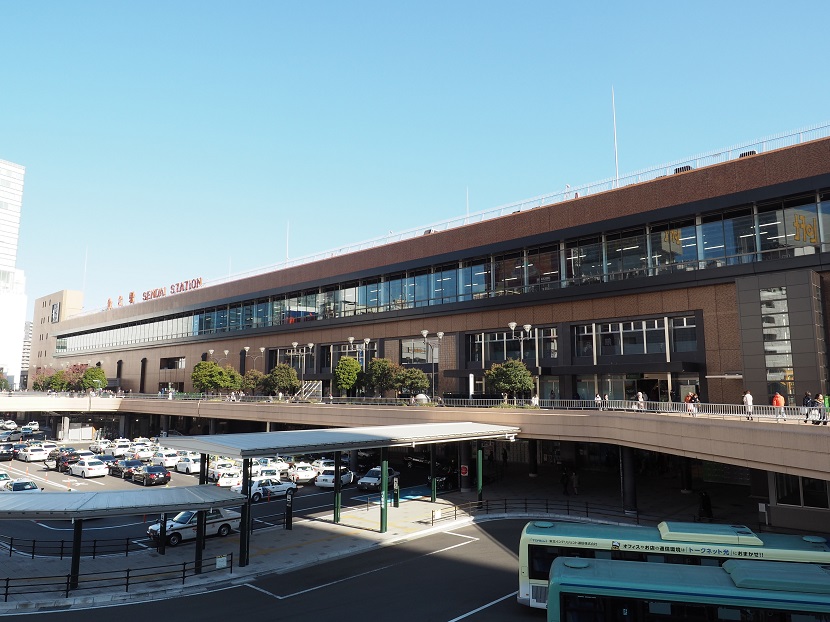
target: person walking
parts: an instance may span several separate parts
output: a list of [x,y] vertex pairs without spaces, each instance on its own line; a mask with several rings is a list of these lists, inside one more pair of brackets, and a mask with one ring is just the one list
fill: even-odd
[[824,398],[821,393],[817,393],[813,402],[812,412],[813,419],[812,423],[815,425],[827,425],[827,410],[824,403]]
[[573,471],[570,476],[570,485],[572,492],[573,490],[574,495],[579,496],[579,477],[576,471]]
[[746,416],[747,420],[753,420],[752,414],[753,408],[753,396],[749,390],[745,390],[743,396],[743,403],[745,407]]
[[785,421],[787,420],[785,411],[786,401],[784,397],[777,391],[772,398],[772,405],[775,409],[776,417],[777,422],[781,417]]
[[596,407],[598,410],[602,410],[602,399],[601,395],[597,392],[594,399]]
[[645,410],[644,401],[644,396],[642,392],[637,392],[636,398],[637,400],[637,408],[640,412]]
[[805,392],[802,402],[801,414],[804,416],[804,423],[808,422],[813,405],[813,400],[812,396],[810,392]]
[[570,495],[569,488],[570,481],[570,477],[567,468],[563,467],[562,472],[560,477],[560,481],[562,488],[563,495],[568,496]]

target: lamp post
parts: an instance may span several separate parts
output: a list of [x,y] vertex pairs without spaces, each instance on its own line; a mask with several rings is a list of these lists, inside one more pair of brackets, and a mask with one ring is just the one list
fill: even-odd
[[[252,368],[255,368],[256,360],[260,358],[264,358],[265,347],[260,347],[259,349],[260,355],[250,356],[248,353],[250,349],[250,346],[246,346],[243,348],[246,354],[246,358],[252,358]],[[265,368],[265,362],[264,366],[263,373]]]
[[306,365],[306,355],[314,353],[313,352],[314,343],[310,342],[306,345],[298,347],[299,343],[295,341],[291,343],[292,349],[288,351],[288,354],[293,357],[298,355],[300,358],[300,364],[301,384],[304,389],[304,373]]
[[[532,332],[532,325],[528,324],[523,324],[521,334],[517,338],[516,333],[517,322],[509,322],[508,327],[511,331],[513,340],[518,338],[520,343],[520,361],[524,363],[524,340],[535,340],[535,336]],[[536,371],[535,382],[536,395],[539,396],[539,377],[540,373],[538,351],[538,344],[535,344],[534,351],[535,357],[534,366]]]
[[421,331],[421,333],[424,339],[425,347],[425,356],[429,350],[432,360],[431,383],[431,398],[434,402],[435,394],[435,375],[436,371],[435,348],[439,348],[440,353],[440,344],[445,333],[438,331],[436,335],[439,343],[433,344],[428,339],[429,331],[425,329]]
[[363,339],[363,345],[354,345],[355,337],[348,337],[349,345],[348,352],[353,351],[357,353],[363,352],[363,355],[358,354],[357,357],[361,364],[362,371],[365,373],[368,359],[369,346],[371,342],[371,338],[367,337]]
[[213,356],[214,350],[209,348],[208,353],[211,359],[214,362],[218,365],[220,364],[222,360],[226,360],[226,362],[230,351],[226,349],[226,350],[223,351],[225,356],[217,360],[213,359]]

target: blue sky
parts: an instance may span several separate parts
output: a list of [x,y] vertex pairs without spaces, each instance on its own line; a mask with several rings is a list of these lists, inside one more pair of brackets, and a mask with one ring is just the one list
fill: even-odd
[[215,0],[126,2],[1,1],[0,157],[27,167],[18,263],[26,272],[28,301],[61,289],[84,289],[87,310],[104,307],[108,299],[198,276],[210,280],[353,243],[463,215],[467,189],[472,212],[614,176],[611,88],[615,89],[620,174],[830,120],[827,46],[822,27],[830,17],[828,1],[559,3],[555,2],[220,2]]

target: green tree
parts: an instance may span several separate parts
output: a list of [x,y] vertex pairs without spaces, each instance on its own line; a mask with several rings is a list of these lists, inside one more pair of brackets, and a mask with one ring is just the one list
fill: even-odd
[[58,371],[50,377],[50,386],[51,390],[58,392],[62,392],[68,390],[68,385],[66,380],[64,377],[66,373],[62,370]]
[[79,365],[73,365],[65,370],[63,370],[62,381],[65,388],[62,390],[69,390],[71,391],[82,390],[81,383],[81,379],[84,373],[84,369]]
[[255,369],[248,369],[245,373],[242,379],[241,390],[248,394],[260,394],[265,392],[265,387],[264,387],[266,375]]
[[345,356],[340,358],[334,371],[335,383],[341,394],[350,390],[357,384],[358,378],[361,371],[361,364],[354,358],[349,356]]
[[236,391],[241,389],[243,379],[241,374],[229,364],[226,364],[221,370],[221,388],[230,391]]
[[523,362],[509,358],[504,364],[494,364],[490,369],[485,372],[485,381],[489,391],[503,394],[505,393],[511,396],[532,391],[534,387],[533,376]]
[[381,395],[385,392],[395,388],[395,375],[399,372],[399,367],[390,360],[383,358],[377,358],[370,361],[364,376],[364,386],[368,392],[374,392]]
[[102,368],[96,366],[87,368],[79,380],[79,387],[84,390],[94,389],[95,390],[107,388],[107,380],[106,375]]
[[224,380],[224,374],[222,369],[214,361],[201,361],[195,366],[191,376],[191,381],[197,392],[208,392],[217,390],[222,387]]
[[264,385],[267,392],[274,394],[278,393],[289,394],[295,394],[300,388],[301,384],[294,368],[286,364],[279,364],[264,378]]
[[9,383],[8,379],[5,374],[1,369],[0,372],[0,390],[7,391],[11,389],[10,383]]
[[406,393],[413,395],[427,391],[430,385],[429,379],[425,373],[420,369],[409,367],[400,367],[395,375],[395,386],[399,392]]

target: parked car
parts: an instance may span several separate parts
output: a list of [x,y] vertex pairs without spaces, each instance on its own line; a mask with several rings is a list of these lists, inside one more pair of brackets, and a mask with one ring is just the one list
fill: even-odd
[[80,460],[80,457],[74,453],[66,453],[64,454],[58,454],[55,458],[51,458],[45,461],[44,463],[47,468],[62,472],[68,472],[71,466]]
[[146,462],[150,462],[155,452],[149,445],[137,444],[133,444],[128,453],[133,459],[137,459]]
[[296,483],[305,483],[312,482],[317,477],[318,473],[309,463],[297,463],[287,471],[287,477],[292,481]]
[[15,429],[13,430],[7,430],[2,436],[3,441],[11,442],[22,441],[24,435],[22,429]]
[[222,473],[219,478],[215,482],[217,486],[224,487],[232,487],[237,485],[241,485],[242,481],[242,477],[240,473],[236,472],[229,472],[227,473]]
[[7,430],[14,430],[18,427],[17,426],[16,422],[12,420],[5,420],[2,427]]
[[121,477],[123,479],[132,479],[135,469],[143,467],[143,461],[132,459],[125,460],[121,459],[109,465],[108,469],[109,475]]
[[132,444],[128,441],[116,441],[110,449],[111,453],[117,457],[122,457],[126,456],[129,452]]
[[74,463],[69,465],[69,474],[76,476],[80,475],[83,479],[94,477],[102,477],[108,474],[108,467],[101,461],[94,458],[83,458]]
[[[381,486],[382,470],[380,466],[370,469],[358,482],[358,490],[379,490]],[[392,487],[394,478],[399,477],[400,473],[391,467],[388,467],[388,486]]]
[[168,468],[174,468],[181,458],[175,450],[161,450],[154,453],[151,460],[151,465],[159,465]]
[[[315,480],[315,485],[321,488],[334,488],[335,482],[335,471],[334,466],[330,468],[325,468]],[[341,465],[341,473],[340,478],[342,487],[355,482],[355,476],[353,472],[348,469],[348,467]]]
[[103,462],[108,468],[110,464],[117,462],[115,461],[119,460],[114,456],[110,454],[95,454],[95,458]]
[[322,459],[317,459],[312,462],[311,465],[318,473],[322,473],[325,469],[329,468],[333,469],[335,465],[335,461],[333,459],[325,458],[320,458]]
[[240,475],[240,469],[234,462],[226,460],[220,460],[209,465],[207,476],[208,479],[212,481],[218,481],[222,475],[231,475],[235,476]]
[[177,472],[189,474],[195,473],[199,473],[201,465],[201,461],[200,457],[182,456],[178,456],[178,461],[174,467]]
[[18,453],[18,459],[25,462],[44,461],[48,458],[49,452],[42,447],[28,445]]
[[3,491],[8,492],[42,492],[42,489],[38,487],[36,483],[30,480],[22,479],[17,479],[6,482],[3,486]]
[[135,470],[132,477],[133,482],[140,483],[145,486],[160,484],[166,484],[170,482],[171,474],[166,467],[158,465],[144,466]]
[[87,450],[78,450],[74,452],[82,459],[87,459],[94,458],[95,454],[94,452]]
[[19,452],[28,447],[28,443],[24,443],[20,442],[22,443],[17,443],[13,444],[12,452],[15,459],[19,459]]
[[96,453],[104,453],[113,445],[112,441],[105,439],[100,439],[95,441],[89,445],[89,450]]
[[[283,481],[278,478],[268,478],[256,477],[249,480],[250,497],[251,501],[255,503],[265,498],[285,496],[292,494],[297,488],[297,484],[289,481]],[[242,484],[231,486],[231,491],[236,492],[242,492]]]
[[2,442],[0,445],[0,461],[11,461],[13,457],[13,449],[14,445],[10,442]]
[[40,428],[39,423],[36,421],[31,421],[26,424],[26,427],[28,427],[37,432]]
[[9,474],[3,471],[0,471],[0,487],[2,487],[6,482],[11,481],[11,478]]
[[[170,546],[177,546],[183,539],[196,539],[197,511],[183,511],[176,515],[172,520],[168,520],[165,526],[167,542]],[[217,508],[206,511],[206,534],[215,534],[221,537],[227,536],[234,530],[238,530],[240,526],[241,516],[238,512],[223,508]],[[147,535],[157,543],[160,536],[160,524],[158,522],[148,526]]]

